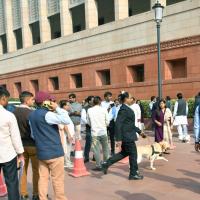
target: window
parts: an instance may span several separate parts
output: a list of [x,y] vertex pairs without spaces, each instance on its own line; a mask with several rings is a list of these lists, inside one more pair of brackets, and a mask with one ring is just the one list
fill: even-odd
[[185,58],[182,58],[178,59],[170,60],[166,61],[165,66],[165,78],[166,80],[180,78],[186,78],[187,76],[187,59]]
[[33,93],[36,94],[39,90],[39,84],[38,80],[31,80],[30,83],[31,81],[31,85]]
[[136,65],[130,66],[128,67],[132,78],[132,81],[130,82],[144,82],[144,64],[139,64],[141,65]]
[[98,15],[98,19],[99,25],[100,25],[111,22],[115,20],[114,4],[114,0],[97,0]]
[[31,24],[30,23],[31,34],[32,32],[32,37],[33,45],[38,44],[41,42],[40,37],[40,31],[39,22],[35,22]]
[[2,35],[1,34],[0,39],[2,41],[0,41],[2,44],[2,52],[3,54],[7,53],[7,41],[6,34]]
[[82,4],[81,5],[74,7],[70,9],[72,17],[73,27],[73,31],[74,33],[77,32],[84,30],[85,30],[86,25],[85,22],[85,6],[86,5]]
[[61,32],[60,17],[60,13],[56,14],[52,16],[49,17],[49,21],[51,29],[51,39],[55,39],[61,37]]
[[151,9],[151,0],[129,0],[129,16],[135,15],[138,14],[152,10]]
[[72,80],[71,85],[72,88],[82,88],[83,87],[82,80],[82,74],[80,73],[76,74],[72,74],[71,77]]
[[53,90],[59,90],[59,78],[57,77],[51,77],[50,79],[49,77],[50,84],[50,88],[48,89]]
[[166,5],[169,5],[177,3],[184,1],[186,0],[167,0],[166,3]]
[[0,87],[2,87],[6,89],[7,88],[6,84],[1,84]]
[[100,81],[100,85],[110,85],[111,84],[110,75],[110,69],[106,69],[106,70],[97,71],[97,74]]
[[21,28],[14,31],[14,32],[16,40],[16,43],[17,49],[22,49],[23,48],[22,35],[22,29]]
[[15,95],[18,96],[21,94],[22,90],[21,82],[16,82],[15,85]]

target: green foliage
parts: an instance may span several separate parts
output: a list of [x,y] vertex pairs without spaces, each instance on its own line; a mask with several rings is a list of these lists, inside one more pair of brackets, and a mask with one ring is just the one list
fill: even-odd
[[[150,101],[148,100],[142,100],[141,103],[144,108],[144,117],[146,118],[150,118],[151,116],[151,115],[150,111],[149,106]],[[193,118],[194,112],[194,99],[192,98],[187,100],[189,110],[188,114],[188,118]],[[172,99],[174,100],[171,100],[171,104],[172,108],[171,108],[172,110],[172,112],[176,101],[177,100]]]

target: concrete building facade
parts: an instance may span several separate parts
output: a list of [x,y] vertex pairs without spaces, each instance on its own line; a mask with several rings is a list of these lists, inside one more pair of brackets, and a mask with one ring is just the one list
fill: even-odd
[[[154,20],[154,12],[152,8],[156,0],[0,0],[0,85],[8,88],[13,97],[17,97],[22,90],[28,90],[34,93],[40,90],[49,91],[59,99],[66,98],[68,93],[75,92],[80,100],[89,95],[102,95],[106,91],[112,91],[115,96],[122,90],[130,91],[138,99],[148,99],[153,95],[157,95],[157,60],[156,37],[156,26]],[[200,0],[162,0],[161,3],[166,3],[163,21],[161,25],[161,49],[163,88],[164,95],[175,97],[177,92],[183,92],[186,97],[192,97],[199,91],[200,75],[200,65],[198,59],[200,55]]]

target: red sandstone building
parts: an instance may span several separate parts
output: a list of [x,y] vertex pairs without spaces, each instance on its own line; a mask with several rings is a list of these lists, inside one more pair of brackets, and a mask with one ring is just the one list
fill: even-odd
[[[66,98],[68,94],[72,92],[76,93],[79,99],[83,99],[89,95],[102,95],[106,91],[112,91],[115,97],[122,89],[130,92],[138,99],[148,99],[153,95],[157,95],[157,65],[156,28],[154,20],[154,13],[151,8],[156,0],[62,0],[58,1],[50,0],[33,0],[21,1],[21,6],[14,0],[0,0],[0,7],[0,49],[0,85],[6,87],[11,93],[13,97],[17,97],[21,91],[28,90],[34,93],[40,90],[49,91],[59,99]],[[169,95],[174,98],[177,92],[182,92],[187,97],[193,97],[200,89],[200,21],[200,0],[167,0],[161,29],[161,49],[163,85],[163,96]]]

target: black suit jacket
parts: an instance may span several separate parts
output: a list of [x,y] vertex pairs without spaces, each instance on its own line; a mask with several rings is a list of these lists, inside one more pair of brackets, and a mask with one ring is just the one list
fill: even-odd
[[122,105],[118,113],[118,114],[115,125],[115,131],[116,141],[128,142],[132,142],[137,140],[137,137],[136,132],[140,134],[141,132],[141,130],[135,126],[135,115],[132,109],[126,105],[124,104],[122,104]]

